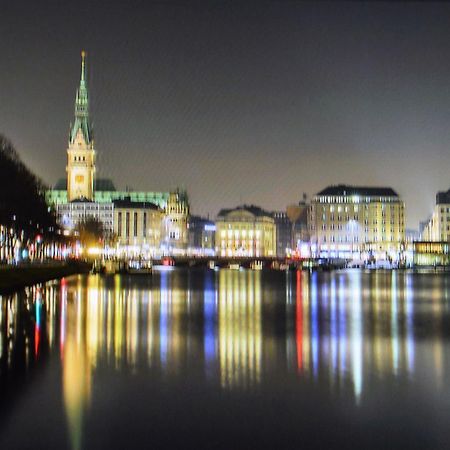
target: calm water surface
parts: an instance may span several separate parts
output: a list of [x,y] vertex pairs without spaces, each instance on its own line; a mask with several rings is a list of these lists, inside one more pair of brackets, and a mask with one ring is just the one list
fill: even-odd
[[344,448],[450,448],[450,275],[397,272],[375,272],[351,271],[328,273],[178,270],[156,272],[151,276],[76,276],[27,290],[23,293],[0,298],[0,448],[114,449],[135,448],[257,449]]

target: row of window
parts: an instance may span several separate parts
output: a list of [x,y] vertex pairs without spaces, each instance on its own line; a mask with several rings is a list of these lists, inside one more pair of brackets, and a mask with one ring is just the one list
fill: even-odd
[[[352,237],[347,235],[343,236],[337,236],[331,235],[328,240],[328,242],[334,243],[334,242],[345,243],[350,243],[352,242],[359,243],[359,237],[357,236]],[[393,235],[389,236],[391,237],[386,237],[384,236],[380,238],[376,236],[374,236],[372,240],[375,242],[383,242],[388,241],[392,242],[399,241],[399,239],[395,240]],[[365,235],[365,238],[360,241],[362,242],[369,242],[369,237]],[[324,237],[320,240],[324,243],[327,243],[327,236],[322,236]]]
[[62,211],[65,210],[70,210],[75,212],[78,211],[104,211],[106,215],[107,214],[112,214],[113,209],[112,206],[87,205],[82,205],[75,203],[71,204],[69,208],[57,208]]
[[[334,221],[335,221],[337,216],[337,221],[343,221],[343,220],[347,221],[352,220],[356,221],[363,220],[362,217],[355,213],[352,217],[348,214],[345,216],[340,215],[336,216],[332,213],[329,216],[329,220]],[[396,220],[396,215],[391,213],[390,218],[391,222]],[[327,216],[325,212],[322,215],[322,220],[325,221],[327,220]],[[381,216],[382,219],[385,220],[387,216],[383,213]],[[366,214],[364,219],[367,223],[368,219],[368,214]],[[379,219],[376,218],[372,220],[374,221],[374,222]],[[402,218],[403,220],[403,215]]]
[[315,198],[315,201],[321,203],[354,203],[375,203],[373,202],[380,203],[400,203],[398,197],[383,197],[385,196],[377,197],[373,196],[367,197],[363,197],[356,195],[352,196],[320,196]]
[[[221,230],[220,234],[222,238],[228,236],[229,239],[233,237],[233,235],[237,238],[240,236],[245,237],[248,235],[251,239],[254,235],[258,238],[261,234],[261,230],[249,230],[245,229],[241,230],[237,229],[232,230],[231,229],[227,230]],[[265,229],[262,231],[265,233],[269,233],[273,230],[269,230]]]
[[[352,223],[350,222],[351,223],[346,223],[345,226],[341,223],[337,224],[337,225],[333,223],[328,226],[328,225],[323,223],[321,227],[322,231],[326,231],[328,229],[333,230],[337,229],[338,230],[343,230],[343,229],[356,232],[359,230],[359,224]],[[395,222],[391,221],[390,224],[391,228],[392,228],[396,225]],[[386,224],[387,226],[386,221],[382,221],[381,225],[384,227]],[[377,221],[373,221],[373,225],[377,226],[378,225],[379,225]],[[369,225],[368,221],[364,221],[364,225]],[[368,231],[368,227],[365,227],[366,232]],[[315,228],[311,227],[312,231]],[[376,229],[375,227],[375,231],[376,233]]]
[[[368,211],[370,205],[366,204],[364,205],[354,205],[353,207],[337,205],[322,206],[322,211],[324,212],[328,210],[331,212],[337,211],[338,212],[350,212],[351,209],[353,209],[353,212],[357,212],[361,209]],[[398,205],[394,205],[376,204],[378,205],[373,205],[371,209],[381,209],[384,213],[388,207],[391,212],[394,212]],[[311,211],[315,210],[314,209],[314,205],[311,205]]]

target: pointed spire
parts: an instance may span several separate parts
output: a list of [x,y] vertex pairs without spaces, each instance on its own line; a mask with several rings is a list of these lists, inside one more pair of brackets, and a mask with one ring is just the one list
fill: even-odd
[[80,128],[82,132],[87,145],[92,142],[92,130],[89,118],[89,97],[86,83],[87,79],[86,74],[86,53],[83,49],[81,53],[81,70],[80,83],[76,93],[75,108],[75,120],[71,130],[69,140],[72,144]]

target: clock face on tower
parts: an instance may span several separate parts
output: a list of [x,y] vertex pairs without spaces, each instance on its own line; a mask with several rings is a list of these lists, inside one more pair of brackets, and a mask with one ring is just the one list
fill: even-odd
[[84,175],[76,175],[75,178],[75,183],[78,184],[82,184],[84,181]]

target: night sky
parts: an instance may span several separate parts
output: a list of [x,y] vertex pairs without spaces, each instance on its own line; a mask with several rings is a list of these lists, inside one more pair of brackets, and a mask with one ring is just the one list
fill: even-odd
[[0,2],[0,131],[10,138],[27,164],[50,185],[65,174],[67,140],[80,68],[80,50],[87,50],[91,109],[98,155],[98,176],[112,178],[118,188],[130,187],[141,190],[169,190],[178,185],[187,188],[193,213],[215,215],[220,208],[253,202],[267,209],[284,210],[287,204],[300,201],[303,191],[311,195],[331,184],[342,183],[392,186],[406,200],[408,227],[414,228],[432,212],[436,191],[450,188],[450,5],[425,3],[367,4],[354,3],[246,2],[147,1],[143,2],[37,2]]

